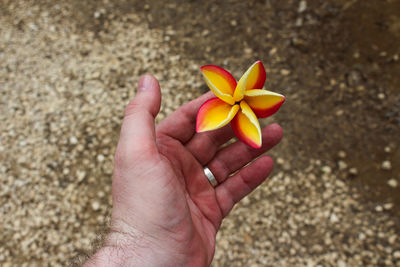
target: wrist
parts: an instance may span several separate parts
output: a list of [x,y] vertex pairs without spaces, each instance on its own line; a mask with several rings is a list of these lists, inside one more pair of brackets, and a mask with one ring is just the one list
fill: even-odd
[[161,240],[155,240],[149,236],[135,229],[120,221],[117,224],[114,220],[113,226],[105,241],[104,246],[97,251],[84,265],[85,267],[94,266],[169,266],[183,266],[192,261],[183,253],[178,253],[173,247],[165,246]]
[[152,251],[150,242],[145,237],[142,233],[133,229],[127,225],[121,222],[113,223],[113,225],[110,232],[105,239],[104,245],[86,262],[84,266],[152,266],[154,265],[148,260],[151,259]]
[[[83,266],[86,267],[94,266],[98,267],[103,266],[108,266],[112,267],[117,266],[140,266],[139,258],[134,258],[129,256],[125,251],[119,248],[115,247],[110,247],[106,246],[103,247],[94,254]],[[136,265],[134,261],[138,261]]]

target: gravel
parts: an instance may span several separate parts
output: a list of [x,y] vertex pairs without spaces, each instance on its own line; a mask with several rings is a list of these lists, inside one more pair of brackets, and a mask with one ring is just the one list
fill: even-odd
[[[0,238],[3,242],[0,246],[0,265],[5,266],[26,263],[40,265],[47,263],[56,266],[64,266],[76,256],[91,250],[92,244],[107,227],[111,205],[111,176],[113,169],[113,157],[124,108],[133,95],[139,76],[144,73],[152,73],[160,80],[164,100],[158,121],[183,103],[202,94],[203,83],[198,73],[199,65],[189,61],[182,62],[180,55],[170,53],[160,31],[149,29],[135,14],[117,20],[110,25],[110,33],[101,33],[99,37],[89,33],[79,34],[73,21],[67,18],[73,15],[69,5],[49,5],[43,10],[37,6],[19,1],[8,5],[12,16],[0,16],[0,69],[1,91],[0,114],[1,127],[0,140],[1,181],[0,192]],[[166,58],[168,63],[162,65],[158,63]]]
[[[109,9],[95,6],[92,12],[83,16],[100,30],[94,31],[82,28],[77,17],[76,1],[55,4],[51,1],[36,2],[19,0],[5,2],[0,10],[0,130],[0,241],[0,266],[64,266],[83,258],[102,237],[108,226],[111,207],[111,178],[113,167],[113,158],[124,107],[133,96],[138,78],[145,73],[153,73],[161,82],[163,102],[158,122],[182,104],[202,94],[206,89],[199,73],[200,62],[179,53],[171,48],[175,33],[172,28],[164,32],[149,25],[140,14],[129,13],[118,16]],[[400,266],[399,221],[393,216],[394,202],[372,203],[364,201],[358,188],[351,185],[337,173],[346,170],[353,176],[362,174],[346,160],[346,151],[338,152],[340,160],[332,163],[311,158],[306,167],[298,167],[284,157],[286,145],[271,152],[278,159],[275,173],[267,182],[236,206],[224,222],[218,235],[214,266]],[[283,67],[273,72],[281,79],[290,79],[292,70]],[[300,1],[295,10],[304,15],[310,8],[307,1]],[[360,74],[352,71],[349,75],[349,83],[354,85],[360,82]],[[248,47],[240,60],[253,60],[252,50]],[[388,181],[388,187],[397,188],[398,182],[393,178]],[[229,20],[231,27],[240,27],[240,20]],[[233,66],[233,73],[242,72],[242,66]],[[267,51],[274,56],[278,51],[276,47]],[[382,163],[382,169],[389,171],[388,164]],[[225,59],[224,64],[229,65],[231,59]],[[201,35],[208,36],[210,32],[203,31]]]
[[223,223],[222,230],[219,234],[214,266],[363,266],[367,263],[376,266],[392,266],[398,264],[395,252],[399,246],[396,226],[397,222],[381,206],[373,207],[367,207],[356,190],[351,188],[348,183],[339,179],[335,174],[319,171],[322,167],[311,159],[309,169],[292,173],[279,172],[273,176],[267,184],[258,189],[238,205]]

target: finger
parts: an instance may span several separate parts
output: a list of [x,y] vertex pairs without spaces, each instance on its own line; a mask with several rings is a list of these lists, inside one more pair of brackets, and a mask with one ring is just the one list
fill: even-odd
[[191,140],[186,144],[186,147],[199,162],[202,165],[204,165],[212,159],[220,147],[220,146],[224,144],[231,139],[234,135],[232,128],[229,125],[217,130],[199,133],[195,134]]
[[272,124],[262,129],[262,147],[259,149],[255,149],[239,141],[232,144],[218,151],[214,158],[206,165],[212,172],[216,178],[219,183],[221,183],[233,173],[241,168],[247,164],[255,158],[261,155],[279,143],[282,138],[283,134],[282,128],[277,124]]
[[123,154],[122,158],[129,160],[131,158],[131,154],[137,154],[137,152],[153,152],[157,151],[155,140],[155,127],[154,120],[159,111],[161,102],[161,95],[158,81],[152,75],[144,75],[139,82],[137,92],[135,96],[127,106],[125,111],[125,115],[122,126],[121,131],[120,141],[118,145],[119,152]]
[[202,104],[206,101],[214,96],[213,92],[209,92],[204,94],[198,98],[184,105],[174,112],[160,123],[157,127],[157,133],[164,134],[178,140],[182,143],[186,143],[192,137],[195,132],[196,116],[199,109]]
[[262,156],[247,166],[218,186],[216,188],[216,197],[221,209],[223,216],[225,217],[237,202],[254,190],[258,186],[268,177],[273,168],[273,160],[268,156]]

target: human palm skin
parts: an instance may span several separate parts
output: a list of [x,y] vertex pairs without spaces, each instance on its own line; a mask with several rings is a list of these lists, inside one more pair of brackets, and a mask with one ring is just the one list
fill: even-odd
[[[211,92],[183,106],[155,127],[154,119],[159,111],[161,101],[160,90],[157,80],[151,76],[147,75],[141,78],[136,96],[127,107],[115,158],[115,165],[112,190],[113,202],[111,229],[104,246],[85,265],[108,266],[207,266],[211,263],[215,249],[215,237],[222,221],[236,203],[264,181],[272,169],[274,163],[270,157],[261,155],[279,142],[282,136],[282,131],[279,125],[273,124],[263,128],[263,146],[259,149],[253,149],[240,142],[220,147],[233,137],[233,132],[229,126],[212,132],[195,133],[195,119],[197,110],[204,101],[212,97]],[[215,188],[211,186],[203,171],[204,166],[210,167],[219,184]],[[251,164],[246,165],[256,158]]]

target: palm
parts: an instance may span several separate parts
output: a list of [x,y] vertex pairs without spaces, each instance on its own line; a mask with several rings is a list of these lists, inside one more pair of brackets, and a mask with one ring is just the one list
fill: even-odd
[[[196,158],[179,142],[169,137],[163,137],[159,139],[159,145],[160,155],[163,163],[160,171],[164,173],[163,177],[166,188],[159,188],[169,193],[165,195],[159,194],[155,194],[158,198],[162,198],[163,210],[170,209],[170,212],[175,213],[172,217],[174,222],[170,224],[176,226],[174,230],[169,232],[168,240],[184,240],[187,242],[179,242],[180,249],[183,251],[195,247],[197,248],[192,250],[197,255],[190,253],[192,258],[204,258],[198,261],[206,262],[213,257],[215,245],[215,236],[223,217],[220,207],[216,198],[215,192],[205,177],[202,166]],[[171,214],[169,214],[168,218],[171,218]]]
[[[216,233],[223,219],[237,202],[249,193],[265,179],[272,168],[272,160],[266,156],[262,156],[246,167],[242,167],[278,143],[282,135],[279,125],[271,125],[263,129],[263,148],[255,150],[240,142],[233,143],[223,148],[220,147],[234,136],[230,127],[225,127],[216,131],[197,134],[194,131],[195,115],[200,105],[213,94],[206,94],[182,107],[159,124],[156,129],[148,127],[158,110],[157,106],[149,112],[138,112],[135,105],[128,106],[119,144],[117,150],[113,186],[114,207],[112,219],[114,223],[121,221],[149,236],[157,236],[158,245],[173,255],[187,255],[192,263],[210,264],[214,253]],[[218,180],[219,185],[213,189],[202,170],[207,165]],[[136,121],[139,116],[143,119],[140,126]],[[136,143],[140,139],[140,144]]]

